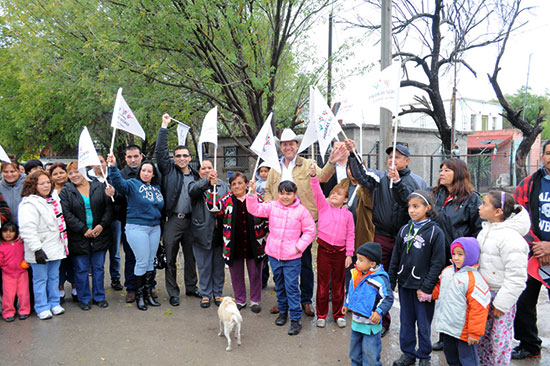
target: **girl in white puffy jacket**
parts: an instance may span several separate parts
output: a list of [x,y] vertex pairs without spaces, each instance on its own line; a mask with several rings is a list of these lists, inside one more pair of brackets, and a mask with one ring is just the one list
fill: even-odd
[[482,223],[482,229],[477,238],[480,244],[479,271],[489,285],[491,291],[492,303],[487,321],[485,335],[481,338],[479,349],[480,365],[510,365],[513,335],[513,326],[516,310],[516,302],[524,289],[527,278],[528,244],[523,238],[530,230],[530,219],[526,210],[515,203],[512,195],[504,192],[492,191],[485,196],[479,210],[480,217],[487,221]]

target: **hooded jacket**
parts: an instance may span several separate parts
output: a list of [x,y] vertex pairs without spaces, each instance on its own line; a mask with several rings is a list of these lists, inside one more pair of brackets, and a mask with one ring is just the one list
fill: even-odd
[[[439,276],[445,265],[444,235],[442,231],[436,223],[430,220],[417,230],[416,236],[412,231],[411,226],[414,220],[410,220],[408,224],[404,225],[400,230],[395,240],[395,244],[391,260],[389,273],[392,290],[398,281],[400,287],[416,290],[418,289],[427,294],[431,294],[438,281]],[[411,245],[407,252],[407,244]]]
[[278,200],[263,203],[259,203],[257,199],[257,195],[247,194],[246,199],[247,208],[250,214],[259,217],[269,218],[269,234],[267,240],[265,251],[268,255],[278,260],[291,260],[301,258],[303,251],[311,244],[315,237],[316,231],[315,223],[310,213],[300,202],[298,198],[291,205],[287,206],[282,205]]
[[353,176],[360,184],[368,189],[372,192],[373,208],[372,218],[375,228],[375,233],[384,236],[394,238],[397,234],[400,227],[406,223],[409,219],[406,200],[408,193],[418,189],[423,189],[427,188],[427,184],[419,177],[411,173],[410,168],[405,168],[399,171],[400,181],[394,187],[398,185],[406,189],[396,191],[395,194],[400,195],[399,199],[394,198],[394,194],[390,188],[390,181],[387,175],[387,171],[382,171],[365,168],[362,163],[357,160],[353,154],[350,154],[349,161],[351,171]]
[[464,237],[456,239],[453,243],[461,243],[465,253],[464,263],[461,268],[457,270],[455,265],[448,266],[444,269],[432,294],[432,300],[436,300],[434,319],[434,330],[467,342],[469,336],[479,340],[485,332],[486,323],[491,296],[488,284],[478,271],[479,250],[479,244],[475,238]]
[[11,218],[14,223],[18,224],[18,207],[20,202],[22,198],[21,193],[23,187],[23,183],[26,177],[26,174],[21,174],[18,180],[12,185],[8,184],[3,178],[0,182],[0,193],[3,197],[11,211],[12,218]]
[[113,221],[113,205],[111,200],[105,193],[104,185],[96,180],[90,181],[89,196],[93,219],[92,228],[101,225],[103,229],[101,233],[95,238],[88,238],[83,235],[89,230],[86,221],[86,213],[84,201],[80,193],[74,184],[69,182],[65,184],[60,194],[61,202],[66,223],[69,243],[69,250],[72,255],[84,255],[99,251],[105,251],[111,246],[112,242],[111,222]]
[[[393,304],[394,299],[393,294],[389,286],[389,277],[382,265],[378,265],[371,273],[365,276],[356,269],[351,269],[351,279],[349,284],[348,293],[344,305],[355,314],[365,318],[369,318],[373,312],[378,312],[382,316],[389,312]],[[356,286],[354,284],[359,281]]]
[[[58,260],[66,257],[65,249],[61,239],[57,218],[52,205],[47,202],[45,198],[37,195],[30,195],[22,199],[18,209],[20,236],[24,240],[25,254],[25,260],[29,263],[36,263],[35,252],[41,248],[45,253],[48,261]],[[58,208],[62,209],[61,204]]]
[[265,162],[264,162],[259,165],[259,166],[255,173],[256,181],[256,192],[261,195],[263,196],[265,192],[265,188],[267,183],[267,179],[263,180],[260,176],[260,169],[264,167],[268,167],[269,169],[269,165]]
[[480,244],[480,250],[479,271],[489,285],[491,291],[497,291],[493,302],[494,307],[506,313],[517,301],[526,286],[529,247],[523,236],[529,232],[530,226],[530,217],[523,207],[518,214],[513,214],[503,222],[482,222],[482,229],[477,238]]

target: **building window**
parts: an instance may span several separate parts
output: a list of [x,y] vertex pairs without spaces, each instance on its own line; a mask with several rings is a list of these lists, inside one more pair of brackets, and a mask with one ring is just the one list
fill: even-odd
[[224,147],[224,167],[227,168],[232,168],[237,166],[237,149],[236,145],[231,147]]
[[483,131],[487,131],[488,129],[488,116],[486,115],[482,115],[482,129]]
[[470,130],[475,131],[476,129],[476,116],[475,114],[471,114],[470,126]]
[[497,117],[492,117],[493,121],[493,130],[496,130],[497,128]]

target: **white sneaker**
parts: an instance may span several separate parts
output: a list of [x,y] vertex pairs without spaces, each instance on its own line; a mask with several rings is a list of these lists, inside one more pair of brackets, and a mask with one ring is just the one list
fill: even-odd
[[326,325],[326,319],[318,318],[316,322],[317,327],[322,328],[324,328]]
[[345,319],[343,318],[338,318],[336,321],[338,327],[342,328],[346,327],[347,324]]
[[38,314],[38,316],[40,320],[44,320],[52,318],[52,312],[50,310],[46,310]]
[[57,305],[51,309],[51,311],[53,314],[54,315],[60,315],[64,313],[65,311],[65,309],[59,305]]

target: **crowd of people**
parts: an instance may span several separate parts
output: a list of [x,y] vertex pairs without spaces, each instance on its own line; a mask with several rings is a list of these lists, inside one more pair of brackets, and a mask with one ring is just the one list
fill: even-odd
[[[226,264],[229,268],[233,293],[239,311],[250,305],[251,312],[262,312],[262,290],[272,272],[278,303],[268,311],[277,315],[275,325],[282,326],[290,320],[288,335],[300,334],[303,314],[316,317],[316,327],[325,328],[330,314],[338,327],[347,327],[346,314],[350,312],[351,326],[349,353],[352,365],[380,365],[381,340],[391,328],[390,310],[395,300],[400,302],[399,342],[402,354],[392,365],[429,365],[432,351],[442,350],[449,365],[508,365],[511,358],[540,357],[541,342],[536,329],[536,305],[542,282],[527,275],[529,255],[541,266],[550,265],[550,143],[544,143],[541,169],[521,182],[513,194],[493,190],[482,197],[473,189],[465,161],[455,158],[442,161],[438,184],[432,188],[409,168],[411,154],[405,145],[387,148],[387,169],[380,171],[367,168],[355,151],[354,141],[335,142],[326,164],[319,168],[314,160],[297,155],[301,136],[286,128],[277,143],[282,155],[279,170],[262,163],[250,179],[242,172],[233,172],[227,183],[219,179],[211,160],[203,160],[197,172],[190,166],[191,152],[184,144],[176,147],[171,158],[168,143],[169,115],[163,115],[154,156],[156,163],[145,159],[138,145],[127,146],[124,169],[119,170],[115,155],[100,156],[101,165],[89,170],[79,169],[76,161],[45,166],[36,159],[24,164],[24,174],[16,161],[1,163],[0,197],[2,300],[2,317],[7,323],[28,318],[33,310],[41,321],[64,313],[65,287],[69,281],[71,295],[83,311],[109,307],[105,294],[105,261],[109,258],[110,285],[116,292],[126,288],[126,302],[135,302],[139,311],[161,305],[156,293],[156,270],[165,267],[165,286],[171,306],[180,306],[176,260],[181,246],[184,257],[185,295],[200,298],[200,308],[221,304]],[[317,284],[315,293],[312,247],[316,240]],[[124,281],[122,285],[120,245],[125,252]],[[431,329],[439,333],[439,341],[431,344]],[[514,335],[520,346],[512,348]],[[245,267],[249,278],[247,295]]]

